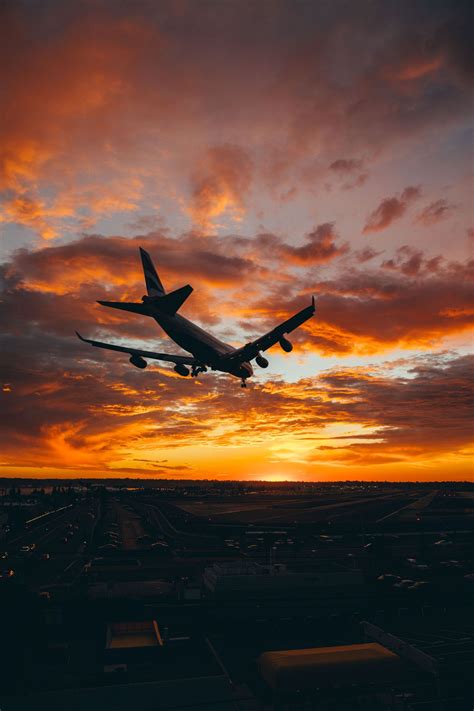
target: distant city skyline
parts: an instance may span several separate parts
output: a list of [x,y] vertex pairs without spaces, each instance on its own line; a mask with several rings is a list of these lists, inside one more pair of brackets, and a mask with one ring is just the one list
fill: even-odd
[[[466,2],[278,2],[60,2],[6,2],[0,11],[0,48],[4,111],[0,117],[0,365],[0,477],[124,477],[285,481],[373,480],[472,480],[472,279],[474,226],[472,220],[472,69],[470,62],[471,5]],[[276,346],[266,352],[270,368],[255,368],[255,378],[245,392],[227,376],[210,373],[183,379],[164,364],[137,371],[123,354],[89,350],[76,340],[75,329],[93,338],[158,350],[169,349],[170,342],[149,318],[102,309],[96,299],[137,301],[145,294],[137,246],[150,250],[167,290],[189,283],[195,288],[181,313],[229,343],[243,345],[316,299],[316,316],[295,332],[293,353],[285,354]]]

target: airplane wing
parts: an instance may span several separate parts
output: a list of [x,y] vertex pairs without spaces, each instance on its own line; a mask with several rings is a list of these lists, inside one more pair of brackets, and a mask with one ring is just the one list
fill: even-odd
[[312,317],[315,312],[315,300],[313,296],[311,305],[305,308],[262,336],[231,353],[229,358],[243,360],[251,360],[257,356],[260,351],[265,351],[278,342],[283,337],[301,325],[307,320]]
[[191,356],[166,354],[149,351],[111,344],[84,338],[76,330],[76,334],[80,340],[96,347],[122,352],[130,355],[170,362],[177,364],[190,365],[199,365],[198,361]]

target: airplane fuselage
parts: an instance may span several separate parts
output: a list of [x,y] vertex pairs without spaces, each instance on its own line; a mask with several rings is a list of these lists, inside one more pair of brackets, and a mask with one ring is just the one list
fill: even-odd
[[215,370],[226,372],[240,378],[247,378],[254,374],[250,362],[242,362],[236,363],[226,357],[236,350],[234,347],[221,341],[194,323],[179,314],[170,315],[157,311],[153,316],[159,325],[172,340],[185,350],[190,353],[203,365],[208,366]]

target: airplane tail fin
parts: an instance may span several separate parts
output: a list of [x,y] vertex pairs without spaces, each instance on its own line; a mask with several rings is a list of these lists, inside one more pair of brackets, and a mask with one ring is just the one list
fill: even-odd
[[184,286],[167,294],[165,291],[153,264],[151,257],[144,249],[140,247],[140,252],[148,295],[143,297],[143,303],[116,302],[104,301],[97,301],[101,305],[153,317],[161,312],[170,315],[174,315],[193,291],[193,288],[189,285]]
[[148,252],[140,247],[140,252],[147,291],[147,292],[150,297],[163,296],[166,292],[157,273],[152,260]]
[[[191,286],[187,285],[167,294],[156,271],[152,260],[148,252],[140,247],[140,252],[145,280],[148,294],[148,298],[144,297],[144,301],[148,307],[147,314],[152,315],[154,311],[163,312],[169,315],[174,315],[192,292],[193,290]],[[141,310],[137,312],[143,313]]]

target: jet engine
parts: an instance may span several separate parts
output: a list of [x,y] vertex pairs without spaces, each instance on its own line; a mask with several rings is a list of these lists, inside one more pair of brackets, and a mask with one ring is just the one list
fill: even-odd
[[174,370],[175,372],[184,377],[189,375],[189,369],[184,365],[179,363],[175,365]]
[[293,350],[293,346],[289,340],[284,337],[281,337],[280,341],[279,339],[279,344],[283,351],[287,352],[291,352]]
[[147,367],[147,362],[141,356],[137,355],[132,355],[130,359],[130,363],[134,365],[134,366],[138,368],[143,369]]
[[267,368],[269,364],[269,361],[264,357],[260,354],[256,356],[255,360],[259,367],[263,368]]

